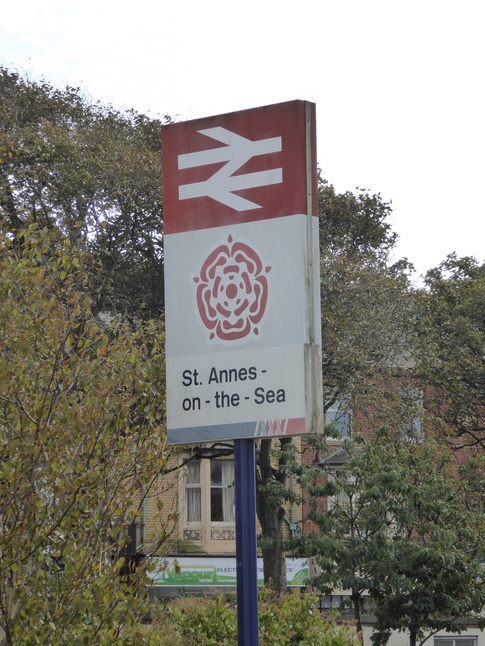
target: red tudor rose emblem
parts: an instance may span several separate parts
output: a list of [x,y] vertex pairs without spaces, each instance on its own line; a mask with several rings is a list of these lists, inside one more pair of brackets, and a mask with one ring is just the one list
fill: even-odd
[[264,316],[268,301],[269,287],[266,275],[271,270],[270,266],[263,267],[263,263],[257,252],[246,243],[235,241],[229,234],[227,243],[221,244],[209,254],[203,264],[199,275],[193,278],[196,285],[196,301],[199,314],[202,322],[209,332],[209,341],[229,342],[242,340],[253,335],[257,336]]

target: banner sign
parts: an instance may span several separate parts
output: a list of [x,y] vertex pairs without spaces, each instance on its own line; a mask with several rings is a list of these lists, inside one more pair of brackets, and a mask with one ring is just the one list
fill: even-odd
[[307,101],[291,102],[162,127],[162,153],[164,192],[165,288],[168,442],[187,443],[297,434],[319,430],[322,418],[319,265],[315,136],[315,106]]
[[[162,558],[155,561],[155,568],[149,575],[155,586],[174,587],[203,587],[226,586],[236,586],[236,558],[226,557],[212,558],[190,557],[182,557],[178,558]],[[306,585],[309,578],[309,559],[294,559],[286,558],[287,587],[302,587]],[[257,558],[258,586],[264,586],[263,558]]]

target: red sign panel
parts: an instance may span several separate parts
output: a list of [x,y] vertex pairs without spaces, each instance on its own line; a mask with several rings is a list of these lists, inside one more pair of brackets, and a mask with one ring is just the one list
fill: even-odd
[[298,434],[319,429],[322,420],[318,219],[316,185],[315,106],[307,101],[291,102],[165,126],[162,133],[164,200],[167,398],[167,441],[176,444]]
[[[162,159],[164,183],[164,231],[169,234],[280,217],[290,215],[308,213],[307,168],[312,167],[313,176],[310,181],[316,186],[316,159],[307,160],[307,153],[314,157],[316,148],[313,142],[308,153],[306,145],[307,118],[311,119],[310,130],[315,138],[315,106],[302,101],[293,101],[280,104],[165,126],[162,132]],[[312,215],[317,215],[317,200],[313,199]],[[312,108],[308,117],[307,105]]]

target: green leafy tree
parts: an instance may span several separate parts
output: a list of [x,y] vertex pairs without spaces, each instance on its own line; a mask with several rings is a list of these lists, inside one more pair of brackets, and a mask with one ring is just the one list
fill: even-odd
[[424,445],[393,447],[390,459],[398,477],[396,494],[390,500],[389,509],[394,519],[386,549],[390,548],[380,564],[376,557],[370,592],[377,605],[376,614],[378,635],[393,629],[409,631],[411,646],[419,640],[422,644],[429,635],[444,629],[450,632],[461,632],[463,625],[456,620],[473,616],[479,623],[485,602],[485,574],[480,560],[483,556],[484,516],[467,509],[464,501],[473,493],[473,482],[457,477],[457,466],[446,451],[443,457],[437,445],[429,441]]
[[[327,409],[338,402],[349,409],[373,395],[366,390],[372,376],[379,371],[389,373],[392,364],[402,361],[403,352],[409,353],[410,335],[405,327],[410,314],[408,265],[402,262],[391,268],[388,263],[388,253],[397,238],[386,221],[391,212],[390,204],[384,202],[379,195],[362,190],[340,194],[326,180],[320,180],[319,190],[323,375],[326,393],[324,405]],[[288,465],[293,462],[294,450],[289,439],[277,440],[261,440],[261,449],[258,460],[258,490],[257,501],[258,517],[262,528],[261,543],[265,566],[265,582],[281,592],[286,587],[285,553],[281,546],[286,518],[285,503],[297,501],[293,491],[288,488]]]
[[163,310],[163,245],[160,121],[132,111],[119,111],[92,101],[75,88],[58,89],[45,81],[34,82],[1,66],[0,71],[0,214],[12,229],[20,229],[33,221],[42,226],[59,228],[77,248],[98,252],[103,260],[102,274],[111,279],[99,293],[97,307],[130,313],[138,318],[159,315]]
[[361,400],[353,402],[363,410],[368,409],[369,387],[373,380],[380,377],[385,380],[399,369],[410,355],[413,342],[413,291],[408,277],[413,267],[404,259],[392,265],[390,256],[397,239],[388,221],[392,211],[391,204],[383,201],[380,195],[359,189],[338,194],[332,185],[322,179],[319,189],[323,376],[325,388],[325,408],[332,407],[337,402],[351,410],[352,398]]
[[484,516],[470,511],[464,503],[472,481],[449,476],[458,469],[449,451],[430,441],[423,443],[407,440],[400,441],[383,431],[373,441],[356,443],[347,441],[337,455],[325,457],[325,447],[321,439],[315,439],[324,455],[304,474],[303,479],[310,507],[309,516],[317,530],[299,539],[306,553],[315,555],[321,571],[314,583],[327,594],[336,588],[348,590],[359,630],[363,603],[370,603],[377,620],[373,640],[380,641],[393,630],[409,631],[411,645],[442,629],[458,633],[464,627],[456,620],[468,616],[479,617],[485,601],[485,576],[480,561],[483,551]]
[[485,264],[480,265],[474,258],[460,258],[451,254],[440,266],[428,272],[425,283],[426,289],[421,293],[419,327],[422,346],[419,356],[419,368],[423,379],[433,387],[433,395],[430,405],[433,411],[436,425],[442,433],[450,439],[455,447],[471,447],[482,452],[485,448],[485,373],[484,369],[485,347]]
[[356,188],[355,192],[347,191],[338,194],[335,189],[326,179],[320,178],[319,185],[320,245],[324,255],[329,253],[357,257],[369,256],[382,257],[386,256],[396,243],[397,234],[393,232],[388,220],[392,212],[391,203],[383,201],[379,193],[375,195],[364,189]]
[[411,362],[415,345],[413,326],[414,322],[414,293],[410,285],[406,266],[389,267],[381,260],[367,257],[327,256],[322,266],[321,283],[322,305],[322,350],[325,410],[334,407],[338,402],[341,412],[360,411],[360,418],[354,416],[354,428],[362,424],[362,417],[369,416],[374,408],[373,400],[386,389],[392,401],[392,391],[396,386],[396,377],[405,373]]
[[354,442],[347,442],[344,448],[339,451],[339,456],[329,461],[329,452],[324,437],[310,437],[310,444],[314,446],[316,459],[314,463],[301,470],[301,483],[304,490],[303,497],[309,507],[307,522],[311,522],[312,529],[307,533],[300,533],[292,543],[300,553],[312,557],[319,570],[319,574],[312,579],[312,584],[323,593],[331,594],[335,588],[349,589],[357,631],[362,632],[361,616],[364,598],[368,590],[367,573],[364,567],[369,557],[371,532],[379,531],[387,522],[380,513],[369,516],[364,497],[359,495],[363,484],[362,479],[366,474],[365,468],[356,475],[349,462],[354,466],[355,452]]
[[146,607],[144,566],[120,576],[120,568],[127,564],[127,528],[140,514],[143,497],[149,493],[154,477],[163,471],[165,462],[163,331],[151,322],[135,330],[119,322],[106,329],[93,314],[103,267],[78,250],[55,226],[25,225],[14,234],[3,223],[0,232],[0,623],[6,634],[6,644],[139,643],[139,621]]
[[265,439],[261,441],[256,478],[257,482],[256,501],[257,512],[261,527],[261,535],[259,543],[263,559],[264,580],[266,585],[279,592],[283,592],[287,586],[285,551],[282,540],[284,535],[284,526],[286,519],[285,503],[294,503],[300,501],[293,489],[289,487],[289,471],[288,466],[294,462],[296,458],[295,447],[290,438],[282,438],[275,440]]

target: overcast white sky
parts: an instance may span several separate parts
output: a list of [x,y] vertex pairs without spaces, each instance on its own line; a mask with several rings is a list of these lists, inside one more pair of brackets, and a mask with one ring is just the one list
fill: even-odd
[[317,105],[318,162],[325,176],[340,191],[362,186],[393,202],[392,226],[400,237],[395,258],[406,256],[415,264],[418,276],[453,252],[484,260],[485,209],[483,195],[485,168],[485,5],[483,0],[315,0],[245,0],[239,4],[223,0],[168,0],[129,2],[125,0],[18,0],[2,5],[0,31],[0,63],[38,78],[42,75],[56,86],[79,86],[96,99],[156,116],[166,114],[184,120],[296,99],[312,100]]

